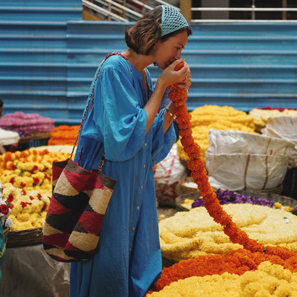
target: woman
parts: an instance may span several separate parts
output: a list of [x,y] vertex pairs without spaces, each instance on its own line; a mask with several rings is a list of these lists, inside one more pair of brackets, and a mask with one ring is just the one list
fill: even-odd
[[[171,102],[167,110],[163,109],[158,113],[164,91],[169,85],[176,84],[180,87],[188,89],[191,83],[189,66],[184,62],[184,67],[178,71],[173,70],[181,61],[181,51],[186,45],[189,36],[192,32],[183,16],[176,10],[167,6],[160,6],[148,13],[124,34],[128,49],[118,55],[111,56],[104,62],[94,89],[94,106],[85,118],[76,152],[82,151],[80,165],[87,170],[98,167],[103,151],[105,152],[105,161],[102,172],[117,181],[114,191],[108,206],[102,226],[99,243],[93,257],[89,260],[71,264],[70,281],[70,297],[91,297],[95,296],[112,297],[144,296],[150,285],[154,283],[160,275],[162,269],[153,173],[152,167],[166,157],[176,139],[172,123],[175,107]],[[157,81],[155,89],[152,91],[152,81],[146,67],[154,62],[163,71]],[[79,153],[74,157],[77,162]]]

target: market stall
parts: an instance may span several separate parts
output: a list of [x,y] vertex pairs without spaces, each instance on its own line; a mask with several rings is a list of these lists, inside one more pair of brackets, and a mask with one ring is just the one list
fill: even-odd
[[[180,140],[178,144],[178,155],[181,161],[190,171],[190,176],[180,179],[180,187],[185,193],[176,198],[176,207],[178,211],[174,216],[161,220],[159,224],[161,250],[164,268],[161,276],[146,296],[297,296],[297,200],[281,195],[284,181],[289,166],[296,166],[295,145],[294,140],[296,128],[292,116],[282,121],[291,124],[290,129],[284,129],[280,123],[276,126],[282,131],[278,136],[261,133],[225,128],[221,129],[213,125],[207,127],[207,142],[201,152],[196,140],[195,128],[192,124],[199,123],[200,119],[196,120],[194,111],[194,119],[185,115],[186,110],[177,112],[177,121],[180,125]],[[208,121],[217,124],[217,118],[214,113]],[[272,129],[268,124],[266,129],[270,132]],[[218,113],[219,107],[213,109]],[[275,122],[269,118],[267,122]],[[286,131],[290,136],[285,137]],[[202,157],[206,162],[201,162]],[[205,119],[201,123],[207,123]]]
[[[174,296],[173,292],[181,292],[185,289],[195,295],[194,282],[202,296],[211,296],[208,288],[202,286],[205,280],[213,285],[212,290],[216,292],[215,282],[221,283],[222,290],[217,292],[223,296],[234,289],[234,296],[250,286],[256,286],[258,291],[267,290],[254,283],[256,278],[273,278],[274,283],[282,284],[283,278],[272,271],[278,271],[286,276],[286,294],[295,294],[297,263],[296,257],[297,251],[297,200],[282,193],[288,169],[296,167],[295,119],[277,117],[277,121],[269,118],[259,134],[255,129],[255,122],[252,116],[229,107],[204,106],[192,112],[190,117],[182,114],[186,111],[181,108],[177,114],[177,121],[180,125],[180,138],[168,155],[155,169],[156,202],[160,209],[168,207],[169,211],[160,213],[159,219],[160,241],[164,269],[161,277],[148,292],[147,296]],[[0,157],[0,181],[3,185],[3,197],[9,210],[6,229],[7,245],[6,261],[2,269],[3,278],[0,284],[0,295],[4,297],[17,297],[25,291],[31,296],[69,296],[69,265],[55,261],[46,255],[41,244],[42,228],[51,196],[52,160],[66,160],[71,153],[79,127],[60,126],[52,130],[49,135],[49,145],[34,147],[24,151],[8,152]],[[231,280],[236,284],[234,288],[227,287]]]
[[5,265],[1,267],[3,277],[0,283],[0,296],[7,297],[11,297],[24,296],[25,291],[27,296],[37,296],[60,297],[69,296],[69,264],[55,261],[48,256],[44,251],[42,243],[42,229],[47,211],[51,198],[52,160],[63,160],[69,157],[72,146],[64,146],[50,146],[33,148],[24,151],[8,152],[0,157],[1,174],[0,179],[3,185],[3,189],[0,212],[7,242]]

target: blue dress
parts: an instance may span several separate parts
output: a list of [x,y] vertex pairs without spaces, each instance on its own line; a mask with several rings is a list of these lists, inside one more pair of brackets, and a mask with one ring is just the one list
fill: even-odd
[[[70,273],[70,297],[142,297],[161,274],[162,266],[159,238],[153,171],[152,167],[166,157],[176,139],[172,124],[164,135],[164,127],[163,110],[157,115],[148,133],[145,135],[146,128],[147,114],[143,108],[146,103],[146,96],[142,81],[142,74],[121,56],[110,56],[103,65],[94,90],[94,106],[88,114],[85,119],[78,145],[75,161],[77,161],[79,153],[82,149],[80,165],[88,170],[98,167],[103,151],[102,143],[104,143],[105,161],[102,172],[117,181],[114,191],[108,206],[102,226],[99,243],[93,257],[86,261],[72,263]],[[152,91],[152,84],[150,75],[147,70],[147,80],[150,98]]]

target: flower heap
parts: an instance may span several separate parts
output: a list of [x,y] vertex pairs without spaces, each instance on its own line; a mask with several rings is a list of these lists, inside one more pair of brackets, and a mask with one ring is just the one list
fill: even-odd
[[81,125],[73,126],[62,125],[57,127],[56,127],[52,130],[50,134],[50,138],[48,142],[48,145],[74,145],[76,139],[79,132],[80,126]]
[[0,180],[3,185],[10,184],[17,188],[25,189],[25,191],[32,190],[36,190],[40,193],[44,193],[48,194],[51,193],[52,187],[51,183],[52,175],[52,162],[55,160],[60,161],[66,159],[71,155],[67,153],[55,152],[50,152],[46,149],[42,150],[32,150],[18,151],[14,153],[7,152],[0,157],[0,161],[1,175]]
[[8,228],[12,227],[12,222],[11,218],[8,218],[11,212],[10,205],[11,207],[10,199],[5,199],[3,196],[3,188],[1,183],[0,186],[0,218],[2,225],[4,228]]
[[[239,269],[238,273],[229,272],[230,268],[224,273],[220,271],[220,274],[215,274],[203,276],[190,276],[185,279],[179,279],[169,284],[159,292],[150,291],[146,296],[156,297],[167,296],[201,296],[214,297],[221,296],[236,297],[243,296],[241,297],[255,296],[259,297],[282,296],[292,297],[297,296],[297,273],[293,273],[290,271],[277,264],[272,264],[268,262],[264,262],[259,265],[257,270],[253,271],[246,271],[243,275]],[[187,275],[187,268],[191,269],[190,265],[183,270]],[[208,264],[212,265],[214,260]]]
[[[173,85],[169,87],[170,91],[168,95],[170,100],[173,102],[176,108],[175,112],[176,116],[176,121],[179,127],[182,145],[183,145],[185,151],[190,159],[187,164],[195,183],[196,183],[205,203],[205,207],[210,215],[214,220],[217,223],[221,224],[224,228],[224,233],[229,236],[230,240],[234,243],[237,243],[241,245],[246,249],[252,252],[258,252],[262,253],[266,252],[267,254],[279,256],[282,259],[287,259],[293,257],[297,260],[297,254],[283,247],[269,247],[257,242],[256,240],[250,239],[244,231],[237,227],[237,225],[232,221],[232,217],[225,212],[219,202],[215,193],[209,183],[206,170],[203,161],[200,157],[200,147],[194,140],[192,135],[191,122],[190,123],[191,116],[187,111],[185,100],[187,97],[187,91]],[[180,70],[183,66],[183,62],[176,66],[175,70]]]
[[207,255],[192,259],[183,260],[169,267],[164,268],[160,277],[154,285],[154,291],[160,291],[165,287],[176,281],[194,276],[204,277],[202,276],[221,275],[227,272],[234,275],[242,275],[248,271],[256,271],[262,263],[267,265],[268,263],[281,265],[280,270],[284,268],[293,273],[297,273],[297,263],[287,260],[285,261],[271,255],[267,255],[262,253],[252,253],[249,251],[243,249],[239,249],[222,255]]
[[[192,135],[197,143],[199,143],[201,156],[199,157],[205,162],[205,152],[207,151],[209,144],[208,134],[210,129],[221,130],[232,130],[245,132],[250,133],[254,133],[255,127],[254,128],[253,118],[242,111],[234,109],[233,107],[227,106],[208,105],[204,105],[193,110],[191,113]],[[177,153],[181,160],[186,161],[190,160],[184,150],[182,145],[179,140],[177,143]]]
[[9,218],[13,224],[13,230],[21,230],[33,228],[41,227],[43,226],[47,211],[51,198],[48,194],[40,194],[37,190],[25,191],[24,189],[16,188],[11,185],[5,185],[3,190],[3,194],[10,209],[9,212],[10,213]]

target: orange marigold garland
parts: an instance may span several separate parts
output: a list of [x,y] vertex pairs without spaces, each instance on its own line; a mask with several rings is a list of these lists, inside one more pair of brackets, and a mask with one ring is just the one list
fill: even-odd
[[[224,228],[224,233],[229,236],[230,240],[234,243],[239,243],[247,250],[251,251],[252,253],[257,252],[278,256],[282,259],[292,258],[292,262],[297,261],[297,254],[284,247],[264,247],[264,245],[254,240],[249,238],[245,232],[236,226],[236,224],[232,221],[232,217],[225,212],[219,202],[214,192],[209,183],[206,170],[205,171],[204,163],[200,157],[200,148],[198,144],[194,142],[194,138],[192,136],[191,121],[190,123],[191,116],[187,111],[185,100],[187,97],[187,91],[176,86],[174,85],[169,86],[170,91],[168,95],[170,100],[173,102],[176,108],[176,121],[179,127],[181,139],[184,150],[188,155],[191,160],[187,162],[188,168],[191,172],[191,175],[196,183],[205,203],[205,207],[210,215],[214,220],[216,222],[221,224]],[[175,70],[180,70],[183,66],[183,62],[176,66]]]
[[297,272],[297,262],[290,261],[293,258],[287,259],[282,259],[273,255],[258,252],[252,253],[249,250],[239,249],[227,253],[223,255],[203,255],[193,259],[182,260],[168,268],[164,268],[160,277],[154,285],[155,291],[159,291],[174,281],[178,281],[180,279],[184,279],[193,276],[203,276],[216,274],[220,275],[226,272],[233,274],[241,275],[248,271],[252,271],[257,269],[258,265],[265,261],[269,261],[273,264],[277,264],[281,265],[286,269],[288,269],[292,272]]

